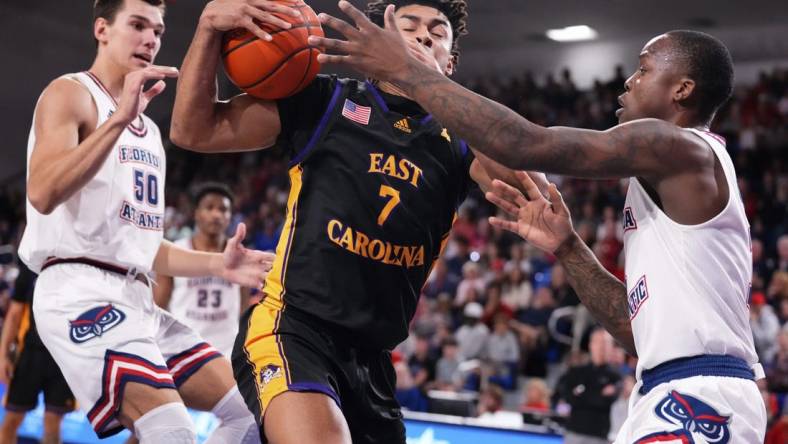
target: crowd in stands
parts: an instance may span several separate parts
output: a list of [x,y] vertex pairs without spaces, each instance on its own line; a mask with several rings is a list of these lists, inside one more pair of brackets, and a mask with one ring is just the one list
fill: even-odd
[[[478,417],[492,424],[518,426],[524,422],[565,428],[571,433],[596,437],[606,442],[626,416],[626,401],[633,386],[636,361],[600,330],[567,281],[566,273],[557,262],[510,233],[494,229],[486,220],[497,211],[475,190],[460,208],[450,242],[426,284],[407,340],[393,352],[399,399],[407,409],[422,411],[455,412]],[[770,420],[769,444],[788,442],[788,234],[788,69],[764,73],[756,84],[737,87],[733,98],[718,115],[712,130],[724,137],[738,172],[739,187],[751,226],[753,269],[750,317],[757,351],[768,377],[760,383]],[[189,235],[192,211],[189,190],[203,180],[219,180],[231,185],[236,195],[233,226],[242,221],[250,228],[247,243],[258,249],[273,250],[279,238],[289,186],[286,155],[276,148],[260,152],[208,156],[175,149],[168,150],[166,238],[174,239]],[[538,124],[605,129],[615,124],[616,97],[622,92],[625,77],[619,68],[613,79],[583,91],[576,87],[568,70],[542,81],[527,73],[514,79],[480,78],[468,84],[476,91],[501,102]],[[629,180],[588,181],[549,176],[558,185],[572,212],[576,230],[610,272],[623,279],[623,234],[621,214]],[[0,191],[0,246],[0,308],[5,306],[15,274],[13,251],[23,228],[25,197],[9,185]],[[578,394],[578,383],[600,373],[606,383],[583,383],[586,392]]]

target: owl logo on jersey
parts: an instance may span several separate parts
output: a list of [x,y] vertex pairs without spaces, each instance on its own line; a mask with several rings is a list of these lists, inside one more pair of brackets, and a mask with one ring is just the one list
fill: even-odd
[[69,322],[70,326],[70,339],[77,344],[83,343],[95,337],[99,337],[122,322],[127,316],[121,311],[111,304],[94,308],[82,314],[75,320]]
[[656,406],[655,412],[658,417],[677,426],[681,426],[681,429],[668,432],[661,432],[648,435],[638,440],[635,444],[641,444],[674,440],[687,444],[703,443],[714,444],[728,444],[730,437],[728,426],[730,416],[722,416],[712,407],[700,400],[688,395],[681,394],[674,390]]
[[272,380],[278,377],[281,377],[282,375],[281,367],[273,364],[269,364],[265,366],[265,370],[262,372],[260,377],[262,385],[265,386]]

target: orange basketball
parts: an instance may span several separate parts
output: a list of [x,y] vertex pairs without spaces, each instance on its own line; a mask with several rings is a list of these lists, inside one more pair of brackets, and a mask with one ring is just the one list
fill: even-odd
[[299,11],[299,17],[275,13],[276,16],[293,24],[290,29],[275,28],[269,25],[262,25],[262,29],[272,35],[271,42],[258,39],[255,35],[244,29],[237,29],[227,33],[223,40],[222,56],[225,72],[234,84],[249,94],[258,98],[271,100],[287,97],[303,89],[317,76],[320,67],[316,56],[321,52],[318,48],[309,46],[306,39],[311,35],[323,36],[324,34],[315,12],[301,0],[280,0],[281,3],[286,3]]

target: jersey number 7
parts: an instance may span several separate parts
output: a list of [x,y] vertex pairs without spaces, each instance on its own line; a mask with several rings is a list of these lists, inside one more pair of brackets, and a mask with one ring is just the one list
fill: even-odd
[[389,216],[393,210],[400,202],[400,195],[399,191],[393,188],[386,185],[381,185],[379,193],[379,197],[390,197],[390,199],[383,208],[381,212],[378,217],[377,221],[378,225],[382,226]]

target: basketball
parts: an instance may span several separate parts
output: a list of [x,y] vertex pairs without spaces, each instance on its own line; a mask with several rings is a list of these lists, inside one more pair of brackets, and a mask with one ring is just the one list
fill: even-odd
[[299,16],[274,14],[278,17],[293,24],[290,29],[280,29],[265,25],[261,28],[273,36],[271,41],[260,40],[257,36],[244,29],[238,29],[228,32],[223,39],[222,58],[225,72],[233,83],[248,94],[258,98],[270,100],[287,97],[296,93],[308,85],[318,74],[320,67],[317,58],[320,50],[307,44],[307,40],[310,35],[324,36],[323,32],[315,12],[301,0],[281,0],[299,11]]

